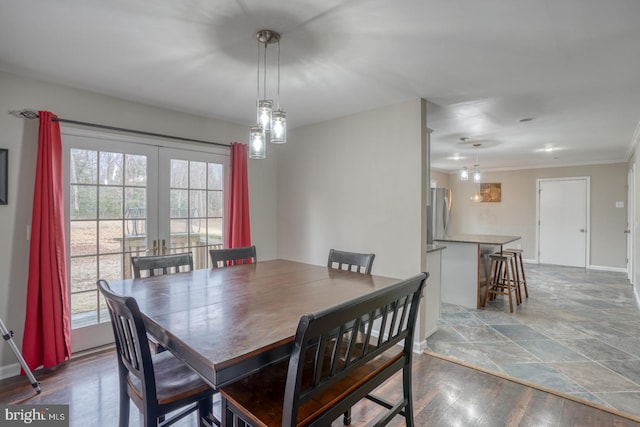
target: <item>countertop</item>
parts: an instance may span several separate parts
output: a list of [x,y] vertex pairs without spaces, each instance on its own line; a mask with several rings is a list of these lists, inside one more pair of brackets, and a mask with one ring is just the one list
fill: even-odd
[[512,242],[521,238],[520,236],[497,235],[479,234],[458,234],[454,235],[450,235],[439,239],[433,239],[439,242],[451,242],[468,243],[479,244],[502,245]]

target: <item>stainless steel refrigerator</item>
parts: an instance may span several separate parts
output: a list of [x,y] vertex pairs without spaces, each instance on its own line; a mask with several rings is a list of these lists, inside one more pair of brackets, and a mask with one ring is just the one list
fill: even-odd
[[431,206],[427,206],[427,243],[433,243],[433,241],[443,238],[447,235],[450,219],[450,215],[452,200],[452,190],[445,188],[432,188],[431,201]]

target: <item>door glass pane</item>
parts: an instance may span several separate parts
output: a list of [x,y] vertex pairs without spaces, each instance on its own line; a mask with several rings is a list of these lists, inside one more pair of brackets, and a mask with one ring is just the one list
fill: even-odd
[[146,253],[147,155],[131,155],[121,152],[80,149],[72,148],[69,152],[69,238],[71,310],[72,329],[109,321],[109,316],[101,304],[96,285],[97,279],[118,280],[130,277],[130,254]]
[[170,198],[170,244],[172,253],[191,251],[194,257],[194,268],[208,268],[210,263],[208,249],[222,247],[224,168],[223,163],[171,159]]

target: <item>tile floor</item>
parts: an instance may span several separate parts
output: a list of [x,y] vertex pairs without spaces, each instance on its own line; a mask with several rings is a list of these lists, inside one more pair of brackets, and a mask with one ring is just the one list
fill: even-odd
[[464,361],[468,363],[602,404],[636,416],[640,416],[640,312],[626,274],[565,267],[524,264],[530,296],[510,315],[507,300],[501,296],[484,309],[475,310],[443,303],[439,330],[427,339],[427,350]]

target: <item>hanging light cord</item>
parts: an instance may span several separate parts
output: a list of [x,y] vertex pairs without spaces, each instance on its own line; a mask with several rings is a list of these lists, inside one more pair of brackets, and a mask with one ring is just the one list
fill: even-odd
[[279,102],[280,96],[280,41],[278,37],[278,46],[277,67],[277,109],[280,110],[280,106]]
[[264,53],[264,69],[263,73],[264,77],[263,92],[263,99],[267,100],[266,95],[266,80],[267,56],[267,42],[265,42],[264,45],[265,46]]
[[258,65],[257,70],[257,98],[255,99],[259,100],[260,98],[260,53],[260,43],[258,43],[258,52],[257,61]]

